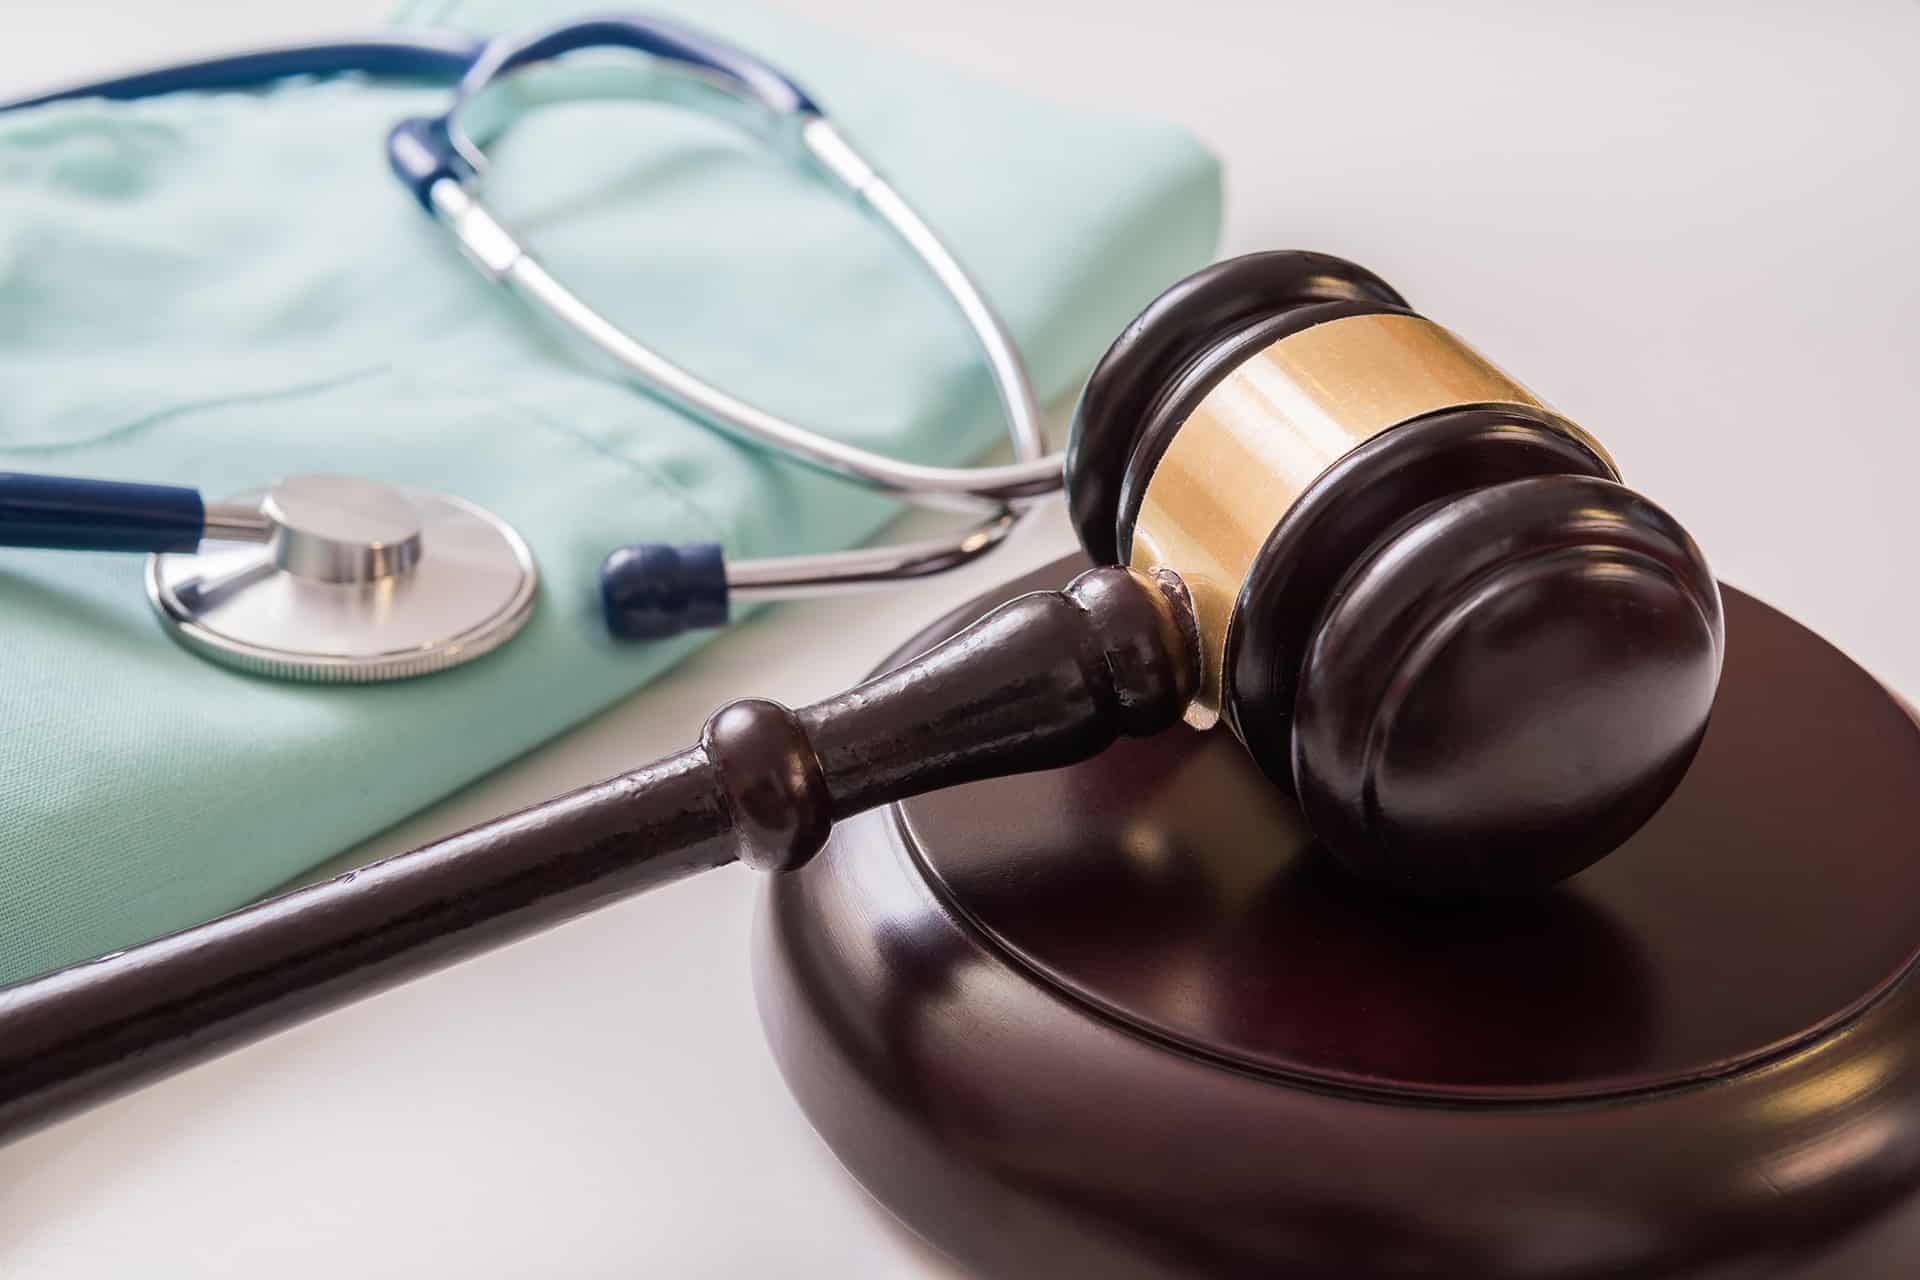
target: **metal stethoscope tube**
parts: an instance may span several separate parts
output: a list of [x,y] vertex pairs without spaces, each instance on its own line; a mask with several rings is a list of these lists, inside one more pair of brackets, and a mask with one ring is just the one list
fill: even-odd
[[[646,391],[717,429],[825,473],[924,507],[971,512],[976,522],[947,536],[850,550],[727,563],[716,545],[622,547],[602,567],[602,592],[609,625],[618,635],[649,636],[725,620],[728,600],[767,600],[853,589],[945,572],[985,555],[1003,542],[1026,506],[1064,486],[1063,457],[1046,452],[1039,409],[1015,343],[977,285],[929,226],[792,80],[745,52],[675,23],[634,15],[601,15],[484,42],[443,33],[387,34],[240,52],[0,101],[0,111],[76,97],[134,98],[181,90],[247,86],[290,75],[356,71],[458,80],[448,108],[439,116],[401,121],[387,139],[390,164],[421,205],[452,233],[478,269],[584,340]],[[497,112],[490,130],[472,125],[489,88],[512,83],[514,106],[585,96],[634,97],[633,65],[612,80],[568,73],[557,81],[527,72],[558,59],[596,47],[645,53],[649,94],[735,119],[859,205],[905,247],[956,307],[982,352],[1003,412],[1015,462],[957,469],[912,463],[865,450],[730,395],[637,340],[555,278],[483,202],[486,156],[481,147],[511,124],[510,113]],[[214,518],[196,536],[244,540],[258,531]]]
[[[835,552],[725,563],[725,589],[734,599],[779,599],[854,589],[943,572],[984,555],[1003,543],[1021,509],[1063,487],[1063,459],[1047,451],[1039,406],[1012,336],[962,265],[898,191],[873,168],[797,86],[774,71],[675,28],[609,18],[511,42],[495,41],[461,80],[448,111],[437,119],[404,122],[388,146],[396,171],[486,277],[505,286],[597,350],[646,391],[742,441],[767,447],[814,469],[928,508],[979,512],[983,518],[956,534],[920,541]],[[483,201],[486,156],[464,117],[475,99],[519,70],[549,61],[572,49],[611,45],[640,49],[674,71],[677,93],[717,93],[730,106],[747,108],[749,124],[795,151],[802,162],[846,193],[911,253],[964,319],[985,358],[1017,461],[1003,465],[953,469],[912,463],[860,448],[728,394],[636,339],[556,278]]]

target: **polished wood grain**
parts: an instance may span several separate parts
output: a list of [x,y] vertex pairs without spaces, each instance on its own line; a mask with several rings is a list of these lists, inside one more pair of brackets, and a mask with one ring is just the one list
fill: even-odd
[[1601,443],[1551,410],[1363,268],[1323,254],[1259,252],[1213,265],[1168,289],[1116,340],[1091,375],[1076,416],[1066,467],[1070,507],[1089,557],[1178,576],[1190,597],[1202,656],[1200,692],[1185,715],[1200,730],[1224,720],[1274,782],[1298,798],[1319,838],[1345,865],[1391,891],[1442,899],[1535,893],[1612,851],[1672,792],[1704,730],[1720,668],[1721,607],[1706,557],[1664,510],[1622,485]]
[[[853,820],[803,872],[769,882],[756,933],[756,978],[764,1023],[790,1086],[839,1158],[888,1207],[980,1276],[1561,1280],[1894,1280],[1920,1256],[1920,983],[1920,725],[1868,676],[1805,628],[1728,588],[1726,670],[1714,718],[1691,770],[1667,804],[1615,854],[1541,899],[1453,906],[1393,899],[1339,871],[1289,802],[1230,741],[1177,729],[1068,768],[930,794]],[[1008,591],[1067,577],[1066,564]]]

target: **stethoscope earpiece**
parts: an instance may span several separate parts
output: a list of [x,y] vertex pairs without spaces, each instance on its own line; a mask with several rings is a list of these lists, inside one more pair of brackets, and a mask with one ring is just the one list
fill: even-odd
[[727,569],[720,545],[710,544],[639,544],[614,550],[602,563],[599,576],[603,615],[610,633],[623,640],[657,640],[689,630],[724,626],[730,617]]

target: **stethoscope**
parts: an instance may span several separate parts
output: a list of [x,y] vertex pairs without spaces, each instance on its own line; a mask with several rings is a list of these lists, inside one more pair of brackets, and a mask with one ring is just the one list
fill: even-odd
[[[270,48],[199,60],[0,102],[0,112],[84,97],[128,100],[182,91],[243,87],[292,76],[354,72],[455,81],[446,111],[397,123],[386,141],[392,171],[485,277],[508,288],[603,353],[642,388],[719,430],[828,474],[928,507],[974,512],[978,519],[955,535],[847,551],[728,562],[717,545],[636,545],[612,551],[600,569],[603,614],[614,635],[642,640],[726,622],[733,602],[787,599],[937,574],[970,562],[1000,546],[1026,504],[1063,486],[1062,456],[1048,452],[1033,391],[1015,343],[974,281],[938,236],[792,79],[749,54],[688,28],[649,17],[610,14],[486,41],[431,31]],[[859,448],[725,392],[636,339],[554,277],[484,202],[485,146],[501,138],[514,117],[477,109],[486,91],[542,64],[594,47],[639,50],[668,72],[658,97],[731,118],[843,192],[902,243],[953,302],[981,350],[1004,415],[1015,462],[962,469],[921,465]],[[473,659],[509,641],[529,619],[539,571],[525,541],[499,516],[456,498],[341,475],[293,476],[266,490],[213,504],[193,489],[0,472],[0,545],[148,553],[147,595],[167,631],[191,650],[233,667],[285,679],[364,682],[427,674]],[[630,85],[583,89],[632,95]],[[549,97],[580,97],[580,85]]]

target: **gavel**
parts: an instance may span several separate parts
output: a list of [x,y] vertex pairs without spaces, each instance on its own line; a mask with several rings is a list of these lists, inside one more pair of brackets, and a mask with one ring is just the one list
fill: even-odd
[[1604,856],[1646,821],[1679,783],[1705,730],[1721,668],[1724,628],[1717,584],[1696,545],[1670,515],[1622,484],[1604,449],[1363,268],[1322,254],[1256,253],[1210,267],[1164,292],[1117,339],[1086,383],[1066,453],[1070,515],[1094,567],[1062,589],[1016,598],[933,649],[845,693],[796,710],[763,700],[733,701],[710,717],[697,745],[643,767],[375,864],[107,957],[0,990],[0,1137],[21,1132],[329,1008],[628,895],[738,860],[765,872],[794,872],[823,847],[834,821],[929,790],[1084,761],[1124,737],[1224,725],[1272,782],[1292,793],[1326,855],[1386,893],[1440,899],[1539,892]]

